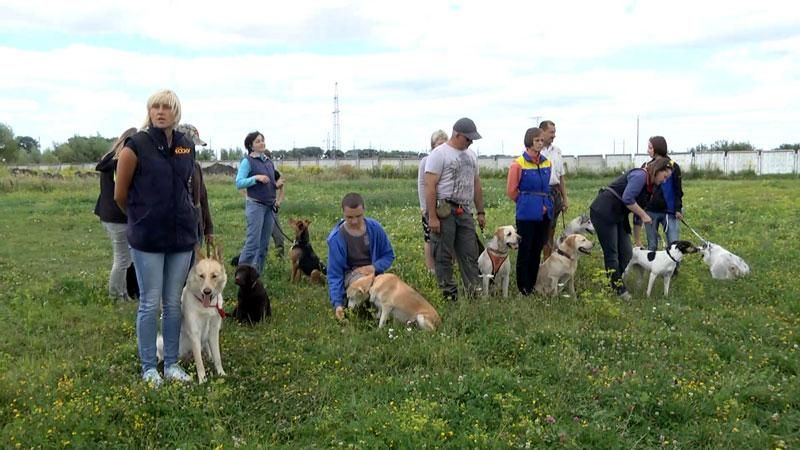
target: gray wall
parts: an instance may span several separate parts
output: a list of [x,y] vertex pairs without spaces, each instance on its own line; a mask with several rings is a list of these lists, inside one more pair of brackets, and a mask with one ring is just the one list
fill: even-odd
[[[773,150],[767,151],[690,153],[670,153],[670,157],[680,164],[683,171],[687,172],[697,169],[718,170],[727,175],[747,171],[752,171],[759,175],[766,174],[798,174],[800,170],[797,150]],[[614,154],[610,155],[597,155],[563,156],[567,173],[574,173],[578,170],[589,172],[612,170],[621,170],[640,166],[650,158],[645,154]],[[299,167],[316,166],[322,168],[332,168],[342,165],[348,165],[367,170],[384,166],[403,168],[418,168],[419,159],[372,158],[370,159],[317,159],[295,160],[289,159],[277,161],[277,167]],[[37,170],[50,171],[68,168],[85,171],[93,171],[96,163],[77,164],[10,166]],[[494,158],[479,158],[479,166],[484,169],[502,170],[508,168],[516,156],[506,156]],[[201,166],[206,167],[218,163],[237,168],[239,161],[224,161],[220,162],[200,161]]]

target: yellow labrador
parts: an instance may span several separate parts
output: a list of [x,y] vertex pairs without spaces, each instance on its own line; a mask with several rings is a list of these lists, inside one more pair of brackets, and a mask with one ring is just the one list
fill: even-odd
[[511,249],[517,249],[520,241],[520,237],[512,225],[503,226],[497,227],[492,238],[487,244],[485,249],[478,258],[478,264],[481,277],[483,281],[483,291],[484,295],[489,295],[489,283],[492,278],[502,287],[502,293],[503,297],[508,297],[508,289],[511,269],[511,265],[508,257]]
[[440,316],[430,303],[421,295],[394,274],[383,274],[362,277],[353,281],[347,289],[348,307],[352,309],[369,299],[376,307],[380,316],[379,327],[383,327],[390,317],[407,324],[415,323],[423,330],[435,330],[441,323]]
[[571,297],[575,298],[574,277],[577,267],[579,255],[590,254],[593,247],[593,243],[580,234],[571,234],[558,246],[556,251],[551,254],[540,267],[535,286],[535,290],[544,296],[557,296],[564,284],[568,285]]

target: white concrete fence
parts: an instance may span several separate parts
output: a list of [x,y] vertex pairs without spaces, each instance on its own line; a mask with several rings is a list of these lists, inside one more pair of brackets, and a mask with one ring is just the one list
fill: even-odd
[[[765,151],[683,153],[670,153],[670,157],[678,163],[684,172],[695,170],[708,170],[719,171],[726,175],[744,172],[752,172],[758,175],[779,174],[799,174],[800,170],[798,150],[771,150]],[[567,173],[584,172],[603,172],[640,166],[649,159],[647,154],[611,154],[607,155],[597,155],[563,156]],[[362,170],[378,169],[382,166],[401,168],[418,168],[419,159],[411,158],[365,158],[363,159],[285,159],[277,161],[277,167],[308,167],[333,168],[345,165],[349,165]],[[85,171],[94,171],[95,162],[84,164],[69,164],[10,166],[11,170],[15,168],[42,171],[56,171],[68,168]],[[516,156],[504,156],[491,158],[479,158],[480,168],[500,170],[508,168]],[[223,164],[237,169],[240,161],[201,161],[201,166],[205,168],[215,164]]]

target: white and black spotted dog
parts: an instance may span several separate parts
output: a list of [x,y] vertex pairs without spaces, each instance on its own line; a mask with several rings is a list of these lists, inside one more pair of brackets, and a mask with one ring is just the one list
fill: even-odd
[[649,299],[656,278],[662,275],[664,282],[664,297],[668,295],[670,283],[672,277],[678,265],[686,254],[697,253],[699,249],[690,242],[681,240],[670,243],[665,250],[657,251],[650,251],[644,248],[638,247],[633,249],[632,257],[623,274],[623,278],[636,268],[642,271],[650,272],[646,294]]

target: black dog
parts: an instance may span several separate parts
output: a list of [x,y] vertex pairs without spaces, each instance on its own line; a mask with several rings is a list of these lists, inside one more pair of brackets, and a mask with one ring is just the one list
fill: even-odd
[[138,299],[140,295],[140,291],[137,279],[136,271],[132,262],[126,272],[126,285],[128,296],[132,299]]
[[271,306],[269,297],[265,288],[260,280],[256,269],[248,265],[239,265],[236,270],[235,275],[235,282],[239,287],[237,298],[238,302],[236,307],[231,314],[234,317],[241,323],[256,323],[271,315]]
[[295,219],[291,218],[288,223],[295,229],[295,241],[290,252],[290,256],[292,267],[290,274],[290,280],[294,282],[298,282],[303,274],[309,277],[314,283],[324,283],[327,273],[327,269],[313,249],[310,241],[309,230],[308,228],[310,221],[306,219]]

